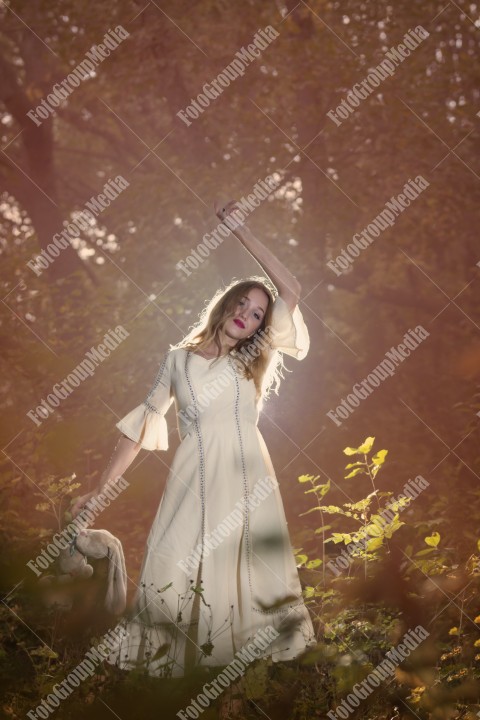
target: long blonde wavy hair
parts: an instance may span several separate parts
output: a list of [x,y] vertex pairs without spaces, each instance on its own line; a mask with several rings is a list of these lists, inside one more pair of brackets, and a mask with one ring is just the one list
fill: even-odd
[[[227,320],[234,316],[239,300],[253,288],[261,289],[268,296],[268,305],[260,326],[252,336],[240,340],[227,352],[236,362],[236,367],[242,371],[245,378],[253,380],[256,388],[256,403],[261,407],[273,388],[277,395],[283,373],[286,369],[283,364],[282,353],[273,350],[270,345],[268,331],[271,325],[274,297],[272,291],[260,277],[253,276],[245,280],[231,282],[224,290],[219,289],[208,303],[200,315],[199,320],[182,340],[171,349],[182,348],[192,351],[202,351],[214,342],[220,354],[221,348],[219,335]],[[259,351],[258,356],[249,358],[247,363],[244,358],[252,343]],[[220,359],[214,357],[212,365]]]

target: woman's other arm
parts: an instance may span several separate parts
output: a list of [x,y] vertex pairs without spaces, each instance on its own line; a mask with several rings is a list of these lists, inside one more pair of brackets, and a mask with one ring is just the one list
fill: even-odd
[[106,484],[114,485],[132,463],[142,446],[124,435],[121,435],[114,450],[107,467],[103,473],[96,489],[79,497],[69,510],[74,518],[86,503],[94,497],[101,493]]
[[[230,230],[240,241],[247,250],[261,266],[267,275],[272,281],[276,287],[279,294],[286,303],[291,313],[297,304],[301,293],[301,285],[295,277],[275,255],[257,238],[245,224],[239,224],[237,228]],[[228,215],[232,214],[235,220],[235,201],[230,201],[221,205],[217,200],[214,207],[217,216],[222,220]]]

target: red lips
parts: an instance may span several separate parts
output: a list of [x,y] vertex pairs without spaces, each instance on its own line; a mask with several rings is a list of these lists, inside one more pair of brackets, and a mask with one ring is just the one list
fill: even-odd
[[234,319],[234,321],[237,325],[243,329],[245,328],[245,326],[242,321],[238,319]]

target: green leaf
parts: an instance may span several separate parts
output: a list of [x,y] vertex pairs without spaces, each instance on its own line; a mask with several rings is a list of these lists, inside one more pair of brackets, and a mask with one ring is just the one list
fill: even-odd
[[301,517],[311,513],[317,510],[319,510],[322,508],[319,506],[318,506],[311,508],[304,512],[299,514],[299,517]]
[[318,528],[313,532],[316,534],[321,534],[331,529],[332,526],[330,525],[325,525]]
[[47,511],[51,509],[51,504],[48,502],[42,502],[44,503],[40,503],[35,506],[35,510],[42,512],[43,512]]
[[297,555],[296,558],[297,566],[299,566],[307,562],[308,560],[308,556],[304,554],[299,554],[301,555]]
[[437,547],[440,541],[440,535],[438,532],[434,531],[431,536],[428,536],[424,538],[425,543],[431,547],[435,548],[436,547]]
[[330,506],[319,506],[318,510],[319,509],[320,509],[324,512],[331,514],[337,513],[344,514],[344,511],[340,507],[332,505],[328,505]]
[[383,539],[380,537],[376,538],[372,538],[367,544],[366,549],[369,552],[375,551],[383,545]]
[[[392,537],[393,533],[397,531],[400,527],[404,525],[405,523],[395,519],[385,530],[385,537],[389,539]],[[399,516],[395,516],[396,519]]]
[[369,507],[372,501],[370,495],[362,500],[359,501],[355,503],[345,503],[344,506],[350,508],[351,510],[358,511],[363,511]]
[[433,551],[434,553],[434,548],[427,548],[415,553],[415,557],[422,557],[432,553]]
[[349,473],[349,474],[345,476],[345,479],[348,479],[355,476],[360,473],[365,473],[365,470],[362,468],[357,468],[353,470]]
[[388,505],[388,509],[396,512],[400,509],[409,505],[411,501],[411,498],[407,497],[403,498],[400,498],[399,500],[392,502]]
[[350,456],[355,454],[359,454],[359,452],[357,448],[346,447],[343,451],[347,456]]
[[388,453],[388,450],[380,450],[373,456],[372,461],[376,466],[380,466],[383,464]]
[[311,569],[313,569],[321,565],[323,561],[320,559],[315,559],[308,561],[308,563],[306,564],[306,568]]
[[319,476],[314,477],[313,475],[302,475],[298,477],[298,481],[301,483],[310,482],[315,480],[319,478]]
[[45,646],[38,647],[28,652],[32,656],[36,656],[43,657],[51,659],[56,659],[59,657],[57,653],[45,645]]
[[321,489],[319,495],[320,493],[320,497],[324,497],[328,491],[329,491],[331,486],[331,482],[329,478],[327,482],[327,483],[324,484],[318,487],[322,488]]
[[338,513],[343,515],[347,514],[339,507],[335,506],[331,505],[332,506],[317,506],[306,511],[298,516],[304,516],[308,514],[317,510],[324,512],[328,514],[333,514]]
[[328,480],[327,483],[320,485],[315,486],[309,490],[305,491],[305,494],[316,492],[314,493],[318,493],[319,497],[324,497],[326,493],[330,490],[330,480]]
[[343,533],[332,533],[332,539],[335,544],[337,544],[343,541],[346,545],[347,544],[351,543],[351,534]]
[[358,449],[360,453],[367,454],[369,453],[373,445],[375,438],[376,437],[367,437],[367,438],[364,442]]
[[349,469],[350,468],[360,466],[366,466],[366,463],[361,461],[355,461],[357,462],[347,464],[345,467],[345,469]]
[[361,454],[368,454],[372,448],[375,438],[373,437],[367,437],[365,441],[357,448],[348,447],[343,450],[344,454],[348,455]]

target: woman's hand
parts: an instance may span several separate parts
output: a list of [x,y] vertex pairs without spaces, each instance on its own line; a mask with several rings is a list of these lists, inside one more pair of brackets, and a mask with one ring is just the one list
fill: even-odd
[[69,511],[72,515],[72,519],[76,517],[81,511],[84,507],[86,503],[98,494],[95,490],[78,497],[69,509]]

